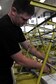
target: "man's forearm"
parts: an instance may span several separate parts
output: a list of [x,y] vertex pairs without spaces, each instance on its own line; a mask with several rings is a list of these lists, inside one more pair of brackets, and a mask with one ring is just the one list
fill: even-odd
[[[24,55],[23,55],[21,51],[20,52],[16,52],[18,53],[12,55],[11,57],[16,63],[20,64],[25,67],[31,68],[35,68],[39,70],[41,70],[42,64],[42,63],[37,62],[37,61],[30,58],[28,58]],[[49,72],[49,67],[47,66],[44,67],[44,72]]]
[[29,51],[30,53],[38,58],[43,60],[44,58],[44,54],[37,50],[35,50],[37,49],[33,47],[29,47]]
[[28,53],[30,53],[38,58],[43,60],[44,58],[44,54],[39,51],[32,45],[27,41],[24,42],[20,44],[24,47],[22,48],[24,48],[30,52]]

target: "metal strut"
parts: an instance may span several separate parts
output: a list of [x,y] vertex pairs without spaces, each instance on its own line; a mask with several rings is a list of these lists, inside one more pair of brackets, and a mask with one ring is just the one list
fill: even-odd
[[43,8],[48,10],[55,11],[56,13],[56,6],[51,5],[42,3],[37,1],[31,1],[30,4],[35,6],[38,7]]

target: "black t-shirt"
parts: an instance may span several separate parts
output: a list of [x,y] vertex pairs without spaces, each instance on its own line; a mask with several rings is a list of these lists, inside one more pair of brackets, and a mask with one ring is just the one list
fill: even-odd
[[[19,45],[20,42],[24,42],[26,40],[20,27],[17,26],[11,22],[11,21],[8,15],[6,15],[0,19],[0,78],[2,78],[3,75],[4,75],[2,72],[6,73],[5,75],[7,74],[7,76],[6,77],[9,75],[9,72],[6,71],[10,71],[10,69],[13,63],[13,61],[12,58],[10,57],[12,54],[16,53],[21,50]],[[7,80],[10,80],[7,78]],[[7,82],[6,84],[8,84]],[[5,79],[5,76],[4,76]],[[8,74],[7,73],[8,73]],[[1,80],[1,79],[0,80]],[[2,79],[3,80],[3,79]],[[5,84],[5,83],[4,83]]]

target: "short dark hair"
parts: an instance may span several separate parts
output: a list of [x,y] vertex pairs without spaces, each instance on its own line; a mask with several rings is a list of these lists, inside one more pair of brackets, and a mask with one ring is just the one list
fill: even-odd
[[14,0],[13,5],[12,3],[12,7],[15,7],[18,13],[26,12],[30,15],[33,15],[34,13],[34,6],[32,5],[30,5],[30,1],[32,0]]

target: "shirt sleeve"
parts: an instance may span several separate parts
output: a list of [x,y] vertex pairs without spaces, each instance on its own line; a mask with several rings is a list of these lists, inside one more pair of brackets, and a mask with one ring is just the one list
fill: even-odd
[[7,55],[11,56],[12,55],[20,51],[21,50],[19,44],[16,42],[10,39],[8,42],[8,40],[4,40],[3,45],[4,45],[4,49]]
[[17,32],[18,41],[20,42],[24,42],[26,39],[24,35],[24,33],[23,33],[21,28],[18,28],[18,34]]

